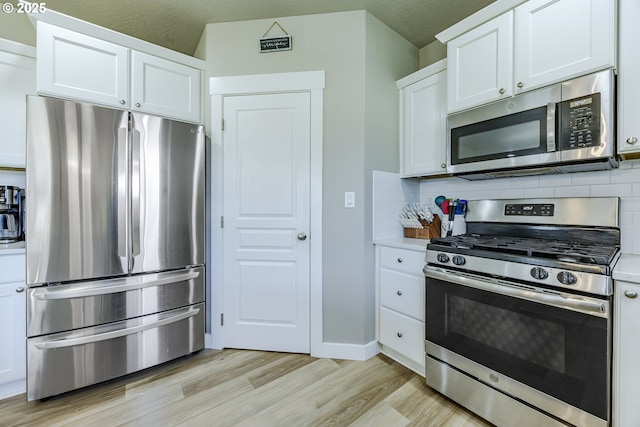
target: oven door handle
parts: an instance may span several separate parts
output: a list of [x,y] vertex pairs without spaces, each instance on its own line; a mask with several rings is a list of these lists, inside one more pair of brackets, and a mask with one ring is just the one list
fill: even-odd
[[424,270],[427,277],[491,292],[498,294],[565,309],[605,318],[609,318],[609,301],[545,290],[533,286],[521,285],[500,280],[473,275],[461,272],[452,272],[435,267],[426,266]]

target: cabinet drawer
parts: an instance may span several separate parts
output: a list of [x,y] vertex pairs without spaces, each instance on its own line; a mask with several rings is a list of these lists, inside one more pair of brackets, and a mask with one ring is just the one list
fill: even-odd
[[409,317],[388,309],[384,307],[380,307],[379,320],[379,341],[384,345],[400,353],[410,359],[420,364],[424,364],[424,323],[415,319]]
[[424,299],[425,291],[425,280],[424,276],[418,276],[383,268],[379,271],[380,277],[380,304],[389,308],[407,315],[419,320],[424,320],[425,303]]
[[2,271],[2,276],[0,276],[0,283],[17,282],[25,282],[25,254],[11,254],[3,255],[0,251],[0,271]]
[[389,247],[380,247],[380,265],[383,267],[390,268],[399,271],[405,272],[410,274],[419,275],[423,274],[422,270],[425,264],[426,250],[426,240],[425,243],[425,251],[414,251]]

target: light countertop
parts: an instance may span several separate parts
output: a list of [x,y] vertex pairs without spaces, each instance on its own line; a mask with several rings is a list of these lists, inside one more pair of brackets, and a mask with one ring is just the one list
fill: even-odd
[[622,254],[619,259],[614,268],[612,276],[614,280],[620,280],[640,284],[640,255],[634,254]]
[[22,241],[21,242],[5,244],[0,244],[0,255],[23,254],[25,253],[25,243],[26,242]]
[[408,238],[393,238],[391,239],[378,239],[373,242],[375,245],[379,245],[400,248],[400,249],[421,250],[426,252],[426,246],[429,241],[428,239]]

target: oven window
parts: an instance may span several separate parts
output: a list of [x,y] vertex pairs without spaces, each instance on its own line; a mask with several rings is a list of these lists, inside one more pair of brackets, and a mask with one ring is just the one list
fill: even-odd
[[456,128],[451,129],[452,164],[460,164],[485,160],[500,159],[518,156],[535,154],[547,152],[547,107],[538,108]]
[[427,278],[426,336],[427,340],[536,389],[604,419],[608,419],[608,375],[609,337],[607,332],[608,320],[601,318],[489,292],[430,278]]

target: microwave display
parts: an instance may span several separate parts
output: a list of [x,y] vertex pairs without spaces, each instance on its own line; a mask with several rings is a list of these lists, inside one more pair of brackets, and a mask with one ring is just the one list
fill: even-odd
[[600,92],[583,97],[564,101],[559,104],[560,136],[561,150],[567,150],[597,146],[600,145],[599,137],[600,133]]

